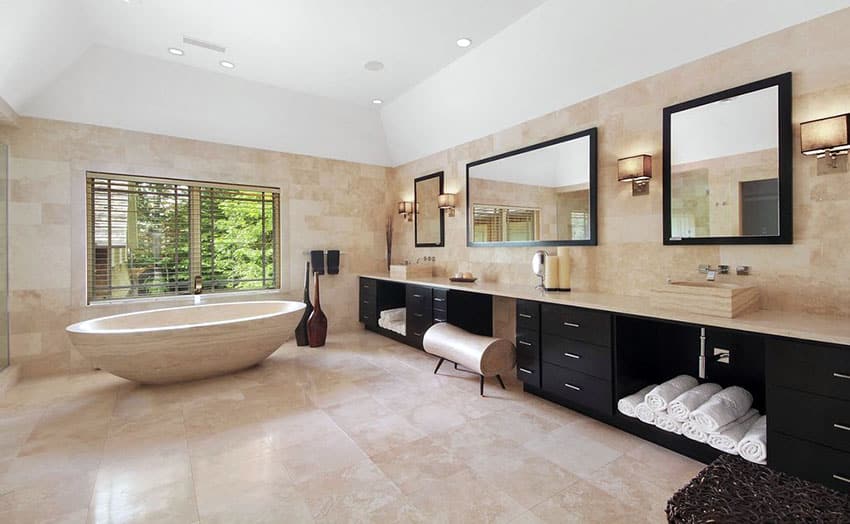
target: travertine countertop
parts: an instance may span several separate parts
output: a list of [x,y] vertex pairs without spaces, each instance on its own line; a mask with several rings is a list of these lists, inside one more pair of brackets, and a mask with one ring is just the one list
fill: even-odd
[[490,282],[458,283],[449,281],[448,277],[421,277],[409,279],[391,278],[386,274],[363,274],[362,277],[409,284],[414,284],[480,293],[509,298],[537,301],[674,321],[709,327],[716,327],[821,342],[838,344],[850,346],[850,319],[790,312],[762,310],[731,319],[657,308],[649,305],[649,298],[601,293],[576,291],[566,292],[547,292],[528,286],[509,285]]

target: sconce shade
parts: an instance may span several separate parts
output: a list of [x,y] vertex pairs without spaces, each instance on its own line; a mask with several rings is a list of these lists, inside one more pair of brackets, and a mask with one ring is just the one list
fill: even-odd
[[455,194],[440,194],[438,197],[438,207],[442,209],[454,208],[456,204]]
[[398,203],[398,214],[409,214],[413,213],[414,205],[413,201],[402,201]]
[[651,179],[652,175],[652,164],[650,155],[639,155],[631,157],[625,158],[618,160],[618,181],[625,182],[631,182]]
[[801,140],[801,150],[804,155],[823,157],[828,155],[833,156],[840,154],[847,154],[850,149],[850,113],[837,116],[806,122],[800,124]]

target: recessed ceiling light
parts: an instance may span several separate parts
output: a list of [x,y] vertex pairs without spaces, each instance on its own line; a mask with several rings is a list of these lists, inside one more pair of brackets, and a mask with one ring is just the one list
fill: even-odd
[[379,98],[376,98],[372,100],[372,103],[375,105],[379,105],[383,103],[383,100]]
[[223,60],[219,62],[221,66],[228,69],[233,69],[235,68],[235,64],[229,61]]
[[364,67],[366,70],[375,72],[380,71],[384,69],[384,64],[379,61],[372,60],[365,63]]
[[171,47],[172,48],[168,48],[168,52],[173,55],[178,56],[182,56],[184,55],[184,51],[182,49]]
[[464,37],[457,40],[456,43],[459,47],[464,48],[469,47],[472,43],[471,39]]

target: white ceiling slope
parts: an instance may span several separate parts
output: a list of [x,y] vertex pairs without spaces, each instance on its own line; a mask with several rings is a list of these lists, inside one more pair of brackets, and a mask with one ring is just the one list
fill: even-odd
[[549,0],[504,30],[382,108],[382,118],[393,165],[398,165],[495,132],[721,50],[849,6],[850,0],[821,0],[804,2],[797,0],[709,0],[683,2],[679,0],[616,0],[594,1]]
[[21,115],[85,123],[187,138],[380,165],[388,165],[386,141],[377,110],[363,106],[283,89],[140,55],[94,45],[48,86],[23,105]]

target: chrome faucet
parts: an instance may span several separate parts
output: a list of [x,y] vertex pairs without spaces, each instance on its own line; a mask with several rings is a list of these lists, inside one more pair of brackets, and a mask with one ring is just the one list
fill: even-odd
[[202,293],[203,288],[202,279],[201,275],[196,275],[194,279],[193,294],[198,295]]

